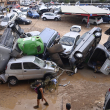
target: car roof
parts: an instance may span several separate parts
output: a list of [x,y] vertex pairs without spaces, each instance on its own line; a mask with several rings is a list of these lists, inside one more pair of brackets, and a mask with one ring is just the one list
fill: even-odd
[[48,12],[43,13],[46,14],[54,14],[56,13]]
[[17,14],[13,12],[14,13],[10,13],[6,15],[5,16],[5,17],[9,17],[14,14]]
[[48,42],[52,36],[56,31],[54,30],[49,28],[45,28],[39,35],[41,38],[43,42],[44,43],[48,43]]
[[63,36],[67,36],[70,37],[75,38],[79,35],[81,35],[77,32],[69,32],[67,33]]
[[24,57],[16,59],[14,58],[10,59],[8,63],[12,63],[23,62],[33,62],[35,60],[35,56],[24,56]]

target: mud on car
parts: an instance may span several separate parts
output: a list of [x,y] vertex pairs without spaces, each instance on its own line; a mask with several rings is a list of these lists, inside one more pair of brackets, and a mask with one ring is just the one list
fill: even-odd
[[72,53],[70,54],[69,59],[70,65],[74,72],[75,73],[77,72],[77,68],[81,68],[84,61],[90,57],[90,56],[93,52],[93,51],[99,42],[100,42],[102,34],[102,29],[98,27],[94,27],[94,28],[82,35],[76,43],[76,47]]

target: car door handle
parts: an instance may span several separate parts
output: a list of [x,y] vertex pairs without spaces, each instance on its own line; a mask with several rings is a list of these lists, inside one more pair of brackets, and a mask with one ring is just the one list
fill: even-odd
[[26,70],[23,72],[28,72]]

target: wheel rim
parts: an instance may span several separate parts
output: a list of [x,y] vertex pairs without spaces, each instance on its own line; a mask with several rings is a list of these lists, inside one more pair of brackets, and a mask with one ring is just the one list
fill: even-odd
[[56,22],[58,19],[59,18],[55,18]]
[[44,22],[46,19],[47,18],[44,18]]
[[76,67],[74,71],[76,75],[77,72],[77,68]]
[[15,85],[16,84],[16,80],[15,79],[11,79],[10,82],[10,84]]

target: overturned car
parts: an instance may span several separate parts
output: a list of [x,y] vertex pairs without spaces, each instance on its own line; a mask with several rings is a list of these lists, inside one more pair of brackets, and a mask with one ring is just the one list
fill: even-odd
[[84,61],[90,57],[97,45],[100,41],[101,39],[102,33],[102,29],[98,27],[94,27],[94,28],[82,35],[76,43],[76,47],[69,57],[69,59],[70,65],[74,72],[75,73],[77,72],[77,68],[81,68],[83,63],[84,63]]

